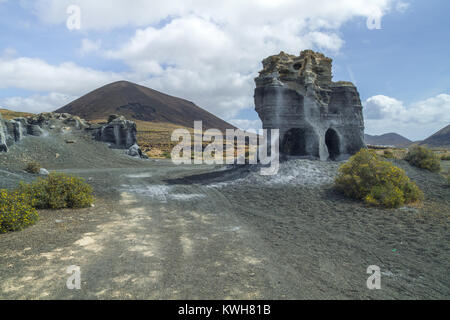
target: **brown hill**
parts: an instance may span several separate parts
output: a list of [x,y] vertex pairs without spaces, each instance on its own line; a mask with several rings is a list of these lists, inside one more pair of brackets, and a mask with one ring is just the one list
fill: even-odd
[[203,129],[216,128],[222,130],[233,128],[235,127],[194,104],[186,100],[164,94],[155,90],[126,81],[119,81],[105,86],[93,91],[78,99],[55,111],[61,113],[69,113],[91,121],[107,119],[109,115],[114,114],[122,115],[131,120],[142,122],[164,123],[191,128],[194,126],[194,121],[203,120]]
[[449,125],[439,131],[420,143],[422,145],[426,145],[430,147],[444,147],[449,148],[450,146],[450,125]]
[[366,144],[373,145],[393,146],[400,147],[406,147],[414,143],[410,140],[396,133],[387,133],[389,134],[385,134],[378,136],[373,136],[366,134],[365,136],[365,140]]

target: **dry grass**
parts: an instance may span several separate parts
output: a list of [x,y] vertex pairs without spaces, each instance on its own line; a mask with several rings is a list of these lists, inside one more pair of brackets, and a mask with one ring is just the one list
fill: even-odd
[[[376,153],[376,154],[380,156],[384,156],[385,152],[392,152],[392,155],[393,153],[395,159],[403,160],[405,157],[407,153],[407,149],[397,148],[385,148],[381,149],[373,149]],[[448,160],[441,160],[441,174],[448,179],[450,179],[450,161]],[[432,149],[431,149],[440,159],[450,157],[450,151],[446,149],[438,148],[434,148]]]
[[[185,129],[189,131],[193,137],[194,132],[193,128],[184,127],[167,123],[157,123],[141,121],[136,121],[138,132],[138,143],[146,154],[150,157],[162,159],[169,158],[173,148],[177,145],[177,142],[172,142],[171,140],[172,132],[177,129]],[[224,159],[226,159],[226,155],[225,151],[227,147],[233,144],[233,142],[229,142],[224,139]],[[244,152],[248,155],[249,149],[247,145]],[[209,143],[207,142],[202,143],[204,149]],[[237,154],[236,141],[235,144],[235,155]],[[250,151],[254,153],[254,150]]]
[[186,129],[193,133],[193,128],[187,128],[168,123],[157,123],[141,121],[137,120],[136,122],[138,131],[138,143],[142,149],[149,157],[163,159],[168,157],[176,143],[171,141],[171,136],[173,131],[177,129]]
[[441,161],[441,172],[445,177],[450,178],[450,161]]
[[5,109],[0,109],[0,112],[3,118],[9,120],[16,118],[32,116],[34,114],[29,113],[13,111]]
[[369,147],[369,149],[375,151],[376,154],[383,157],[386,155],[384,154],[391,153],[394,159],[404,159],[407,153],[407,150],[402,148],[389,148],[377,149],[373,149]]

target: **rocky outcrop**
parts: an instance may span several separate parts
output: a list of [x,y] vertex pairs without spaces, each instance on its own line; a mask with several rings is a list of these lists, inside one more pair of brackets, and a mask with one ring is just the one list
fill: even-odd
[[[91,132],[94,139],[111,144],[111,147],[119,149],[127,149],[126,153],[132,156],[138,156],[142,158],[146,158],[137,144],[137,129],[135,123],[127,120],[123,117],[114,115],[110,116],[107,124],[103,125],[92,124],[76,116],[64,113],[44,113],[25,118],[18,118],[11,120],[5,120],[0,117],[0,152],[7,152],[10,146],[18,142],[27,136],[42,136],[49,132],[59,132],[63,134],[73,129],[78,130],[83,130]],[[75,143],[75,141],[70,140],[66,140],[66,143]]]
[[112,148],[123,149],[127,149],[126,154],[135,157],[139,157],[144,159],[148,158],[141,150],[137,143],[137,130],[136,123],[125,119],[125,117],[117,115],[110,115],[107,123],[94,130],[94,138],[99,141],[109,143]]
[[127,153],[127,155],[134,157],[138,157],[147,159],[149,157],[145,155],[137,144],[135,144],[129,148],[126,153]]
[[0,114],[0,152],[7,152],[9,147],[10,146],[22,140],[25,136],[30,135],[39,136],[43,134],[43,130],[39,126],[35,125],[32,118],[18,118],[11,120],[7,120],[3,119]]
[[7,152],[8,150],[8,148],[6,140],[7,133],[5,127],[3,119],[1,113],[0,115],[0,152]]
[[127,120],[122,116],[115,115],[111,115],[108,120],[108,123],[99,128],[96,132],[95,136],[96,140],[105,142],[111,144],[111,147],[121,149],[128,149],[132,146],[137,143],[137,129],[136,124],[132,121]]
[[256,109],[263,123],[264,129],[280,129],[280,152],[286,156],[307,156],[316,158],[338,160],[355,153],[365,146],[364,141],[364,123],[360,98],[356,87],[351,82],[332,82],[332,60],[319,53],[309,50],[301,52],[300,56],[290,55],[282,52],[278,55],[272,56],[263,61],[263,69],[256,79],[255,100]]

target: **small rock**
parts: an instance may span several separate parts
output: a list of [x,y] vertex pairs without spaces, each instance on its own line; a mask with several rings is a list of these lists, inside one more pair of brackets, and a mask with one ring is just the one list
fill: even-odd
[[137,144],[135,144],[129,148],[126,153],[128,155],[134,157],[139,157],[143,159],[148,159],[148,156],[145,155]]
[[136,144],[135,144],[129,148],[127,152],[127,155],[134,157],[141,156],[142,153],[138,145]]
[[42,175],[49,175],[49,171],[44,168],[42,168],[39,170],[39,174]]
[[74,144],[77,142],[73,140],[66,140],[65,142],[68,144]]

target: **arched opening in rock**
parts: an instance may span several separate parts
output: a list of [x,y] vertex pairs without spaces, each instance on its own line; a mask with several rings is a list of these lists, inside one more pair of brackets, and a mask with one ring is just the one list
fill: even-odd
[[310,156],[319,157],[319,150],[318,137],[313,128],[294,128],[287,131],[284,136],[281,146],[281,153],[290,156]]
[[293,68],[296,70],[300,70],[302,67],[302,63],[297,63],[295,64],[294,64]]
[[340,142],[339,137],[336,131],[332,129],[329,129],[326,133],[325,137],[325,141],[328,149],[329,154],[329,158],[332,160],[336,160],[340,155]]

